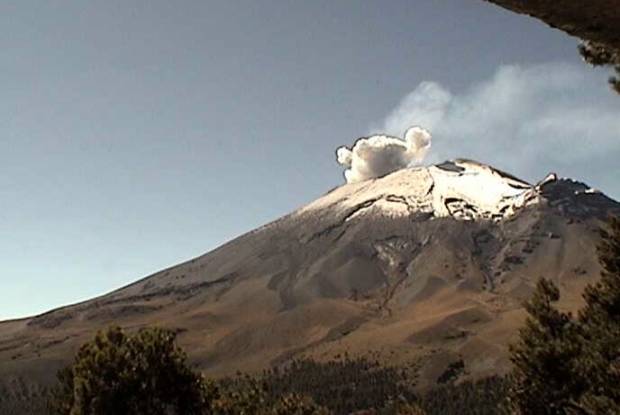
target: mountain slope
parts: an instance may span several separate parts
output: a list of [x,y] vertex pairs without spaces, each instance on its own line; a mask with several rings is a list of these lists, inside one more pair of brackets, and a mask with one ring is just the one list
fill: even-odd
[[23,378],[30,385],[51,383],[56,369],[67,363],[77,348],[98,329],[114,323],[132,329],[148,325],[159,325],[177,329],[180,341],[194,363],[213,376],[256,370],[302,355],[326,359],[344,352],[354,353],[379,352],[382,357],[397,363],[421,359],[421,388],[445,380],[451,364],[464,367],[454,377],[480,377],[505,371],[508,366],[506,346],[524,317],[521,303],[531,292],[537,278],[543,275],[554,279],[563,288],[563,306],[572,310],[580,303],[581,288],[599,274],[595,250],[599,227],[607,215],[620,212],[618,203],[580,183],[551,176],[534,186],[484,164],[456,159],[436,166],[404,169],[378,179],[341,186],[308,205],[276,221],[244,235],[200,257],[158,273],[102,297],[26,319],[0,323],[0,377],[9,385]]

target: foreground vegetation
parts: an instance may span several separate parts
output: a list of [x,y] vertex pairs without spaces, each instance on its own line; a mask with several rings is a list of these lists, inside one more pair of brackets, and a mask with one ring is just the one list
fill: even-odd
[[509,405],[514,412],[526,414],[620,414],[620,219],[613,219],[608,230],[602,230],[602,241],[598,248],[599,258],[603,271],[599,281],[586,287],[584,294],[585,304],[576,317],[558,310],[553,304],[559,300],[559,290],[551,281],[544,279],[539,280],[535,294],[526,306],[529,316],[520,333],[519,340],[511,349],[514,366],[509,394]]
[[82,346],[72,365],[58,374],[59,384],[51,393],[49,408],[53,414],[147,414],[154,415],[177,414],[301,414],[353,413],[363,410],[376,410],[382,414],[402,413],[413,414],[420,413],[408,371],[362,357],[353,359],[346,356],[341,359],[324,363],[307,360],[297,360],[280,369],[273,369],[256,376],[241,375],[216,381],[208,380],[187,366],[185,353],[174,344],[175,333],[160,329],[144,329],[133,335],[128,335],[119,328],[112,328],[98,334],[94,340]]
[[620,94],[620,36],[617,28],[620,21],[620,15],[617,2],[606,0],[591,0],[586,2],[579,0],[485,0],[508,9],[535,17],[547,23],[552,27],[560,29],[583,40],[579,50],[585,61],[595,66],[606,66],[612,68],[615,72],[615,76],[610,77],[609,82],[613,89]]
[[[320,414],[439,415],[497,414],[500,405],[505,396],[506,382],[501,378],[492,378],[477,382],[447,383],[423,396],[414,391],[416,371],[414,367],[399,367],[382,364],[374,358],[344,356],[336,360],[321,362],[306,359],[296,360],[281,368],[274,368],[253,376],[243,374],[215,381],[206,379],[188,369],[182,350],[170,346],[175,334],[159,329],[147,329],[135,335],[128,335],[115,327],[97,335],[95,339],[83,346],[72,368],[60,372],[58,385],[50,393],[22,394],[19,401],[0,400],[0,413],[57,414],[238,414],[277,415],[292,414],[307,415]],[[141,349],[147,352],[132,363],[132,353]]]

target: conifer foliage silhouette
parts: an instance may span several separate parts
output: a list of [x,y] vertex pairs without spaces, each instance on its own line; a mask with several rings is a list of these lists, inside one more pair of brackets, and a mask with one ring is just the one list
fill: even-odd
[[511,359],[514,365],[508,399],[509,405],[514,412],[524,414],[620,414],[620,219],[612,218],[608,226],[601,230],[601,242],[598,247],[598,255],[602,270],[601,277],[597,282],[586,287],[584,294],[585,305],[579,312],[577,318],[558,310],[554,304],[560,297],[559,290],[551,280],[539,279],[534,295],[526,304],[528,315],[525,325],[520,331],[518,340],[511,348]]

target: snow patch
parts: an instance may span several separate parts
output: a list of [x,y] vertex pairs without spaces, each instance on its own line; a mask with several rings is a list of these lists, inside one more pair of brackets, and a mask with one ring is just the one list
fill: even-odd
[[301,209],[297,213],[311,212],[321,209],[335,209],[337,214],[359,207],[346,221],[350,221],[366,215],[379,215],[389,217],[399,217],[420,214],[429,214],[433,217],[453,217],[460,220],[475,220],[479,219],[500,220],[513,215],[526,206],[539,202],[539,195],[537,187],[484,164],[469,160],[458,159],[426,167],[413,167],[399,170],[381,178],[343,185]]

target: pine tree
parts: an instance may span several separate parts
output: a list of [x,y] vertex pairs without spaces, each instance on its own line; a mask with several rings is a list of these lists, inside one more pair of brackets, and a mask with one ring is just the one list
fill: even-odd
[[524,326],[520,331],[518,343],[511,346],[511,359],[514,365],[509,392],[509,405],[513,411],[521,414],[562,415],[582,412],[576,402],[583,388],[582,382],[575,375],[574,362],[580,351],[580,345],[577,341],[578,328],[571,316],[556,309],[553,304],[560,298],[558,289],[553,282],[547,279],[539,279],[533,297],[524,305],[529,315]]
[[72,365],[58,373],[59,383],[50,402],[50,408],[53,413],[65,415],[144,414],[154,415],[180,414],[187,415],[204,413],[217,395],[217,390],[211,383],[204,381],[201,375],[193,372],[186,364],[185,354],[175,345],[175,333],[161,329],[144,329],[133,335],[127,335],[119,328],[115,327],[98,333],[94,340],[83,345],[78,352]]
[[579,52],[586,62],[594,66],[612,66],[616,72],[616,76],[612,76],[608,79],[611,86],[616,92],[620,94],[620,50],[613,48],[601,43],[585,41],[579,47]]
[[598,248],[599,260],[602,267],[601,280],[585,288],[584,297],[586,304],[580,313],[579,319],[583,328],[583,335],[581,340],[583,344],[583,353],[579,360],[579,368],[581,375],[588,381],[588,388],[582,399],[584,407],[591,413],[600,414],[620,413],[620,220],[616,218],[610,221],[609,229],[601,231],[602,241]]
[[600,280],[586,287],[584,294],[585,306],[579,311],[579,318],[575,321],[570,316],[555,309],[553,305],[559,298],[559,291],[549,280],[540,280],[533,298],[525,305],[529,315],[524,328],[520,332],[519,342],[511,348],[514,367],[509,401],[512,409],[521,414],[620,414],[620,219],[611,219],[608,229],[601,230],[602,240],[597,249],[602,269]]

